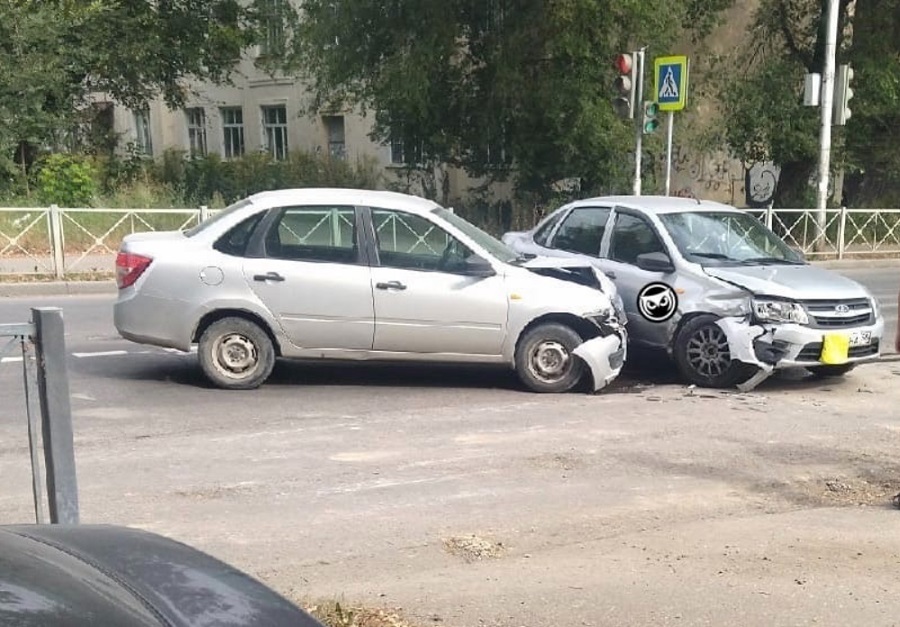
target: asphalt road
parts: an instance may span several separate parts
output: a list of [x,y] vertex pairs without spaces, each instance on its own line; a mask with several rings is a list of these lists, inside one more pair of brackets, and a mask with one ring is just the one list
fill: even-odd
[[[667,370],[633,371],[601,396],[524,394],[508,372],[484,369],[279,364],[270,383],[258,390],[234,393],[208,388],[193,357],[130,344],[115,335],[109,295],[14,299],[0,299],[0,322],[27,321],[31,306],[62,306],[66,322],[82,520],[144,527],[187,542],[238,565],[294,599],[333,597],[403,609],[421,625],[474,626],[627,625],[895,625],[900,611],[900,541],[890,497],[900,491],[899,367],[891,363],[865,366],[836,383],[770,379],[751,394],[690,391],[673,382]],[[0,522],[30,522],[32,517],[24,411],[17,362],[0,363]],[[883,303],[891,345],[896,324],[896,270],[845,271],[870,286]]]

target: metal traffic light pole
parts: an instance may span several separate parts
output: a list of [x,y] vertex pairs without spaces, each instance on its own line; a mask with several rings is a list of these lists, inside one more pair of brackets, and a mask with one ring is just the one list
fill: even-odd
[[816,220],[817,224],[816,250],[822,243],[825,235],[826,221],[826,210],[828,194],[831,145],[831,131],[834,93],[836,46],[839,11],[839,0],[828,0],[828,18],[824,68],[821,87],[821,113],[820,150],[818,179]]
[[[646,46],[644,46],[635,54],[635,70],[637,81],[636,81],[634,97],[635,127],[636,138],[635,147],[635,168],[633,188],[633,192],[635,196],[640,196],[642,180],[641,173],[642,165],[643,116],[642,112],[643,94],[644,66]],[[641,114],[637,114],[640,109]]]

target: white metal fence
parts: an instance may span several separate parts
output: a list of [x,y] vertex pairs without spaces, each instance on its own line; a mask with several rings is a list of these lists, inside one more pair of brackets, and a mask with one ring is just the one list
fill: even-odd
[[[194,225],[216,212],[205,207],[176,209],[124,209],[86,208],[64,209],[54,205],[46,208],[0,208],[0,275],[45,276],[63,279],[89,275],[111,275],[114,271],[114,258],[123,237],[133,232],[183,229]],[[815,209],[766,209],[746,209],[810,259],[842,259],[874,257],[900,257],[900,209],[827,209],[823,228],[819,226]]]

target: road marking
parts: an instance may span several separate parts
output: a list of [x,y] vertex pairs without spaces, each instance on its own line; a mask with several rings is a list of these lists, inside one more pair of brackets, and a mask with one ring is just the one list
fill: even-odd
[[113,350],[115,351],[87,352],[72,353],[72,356],[79,358],[94,357],[117,356],[123,355],[127,355],[129,351],[121,350]]
[[6,357],[0,358],[0,363],[8,363],[21,362],[23,361],[23,357],[19,356],[15,356],[13,357]]

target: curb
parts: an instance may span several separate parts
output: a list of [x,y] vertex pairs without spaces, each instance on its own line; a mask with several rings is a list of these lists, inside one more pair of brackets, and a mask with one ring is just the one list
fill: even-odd
[[48,281],[20,282],[6,283],[0,282],[0,297],[54,296],[97,294],[116,295],[117,287],[115,281],[105,280],[99,281]]

